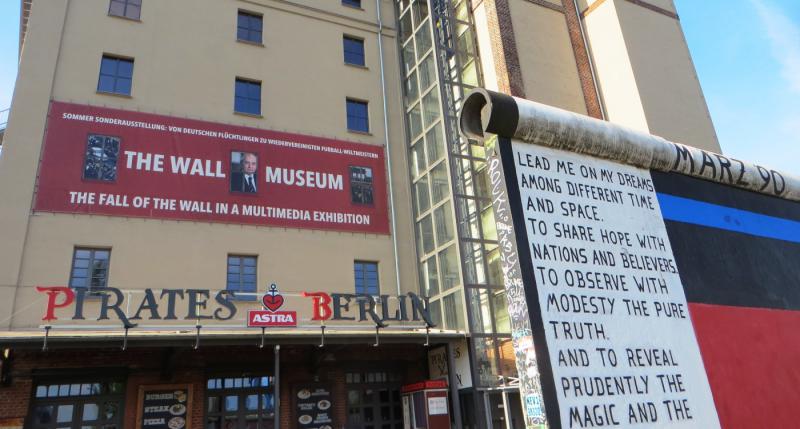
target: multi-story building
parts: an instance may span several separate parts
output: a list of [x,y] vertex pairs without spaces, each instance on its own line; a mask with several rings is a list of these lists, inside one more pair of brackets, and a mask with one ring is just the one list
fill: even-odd
[[404,424],[399,386],[432,378],[448,378],[454,426],[520,428],[521,409],[493,215],[485,177],[485,148],[459,136],[455,116],[470,88],[485,87],[625,125],[702,148],[720,151],[672,0],[373,0],[171,0],[23,0],[19,75],[0,161],[0,340],[3,346],[0,425],[7,427],[132,427],[165,419],[176,427],[305,427],[400,428]]

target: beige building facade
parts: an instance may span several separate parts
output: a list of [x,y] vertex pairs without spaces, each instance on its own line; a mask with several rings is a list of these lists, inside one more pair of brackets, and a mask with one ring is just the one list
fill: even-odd
[[[484,147],[459,135],[454,119],[465,94],[474,87],[484,87],[606,120],[719,153],[719,147],[672,0],[451,0],[343,1],[280,0],[31,0],[23,1],[19,73],[0,160],[0,342],[6,349],[2,367],[9,374],[0,390],[0,427],[136,427],[146,418],[147,392],[171,390],[193,398],[183,404],[185,427],[403,427],[400,386],[432,378],[446,378],[450,384],[449,416],[454,427],[520,427],[522,408],[514,387],[515,369],[494,220],[486,180]],[[194,150],[188,136],[151,140],[151,131],[130,131],[126,117],[215,132],[222,129],[302,143],[311,141],[380,154],[381,165],[370,172],[368,210],[387,222],[373,230],[285,221],[245,222],[218,217],[175,216],[87,208],[72,203],[55,210],[41,203],[67,160],[59,158],[61,144],[81,147],[82,169],[64,170],[64,180],[86,185],[93,134],[93,124],[71,125],[90,140],[71,141],[57,124],[72,117],[51,115],[63,107],[107,118],[116,115],[121,141],[114,148],[114,175],[132,174],[137,157],[125,153],[127,141],[174,154]],[[249,310],[266,311],[272,284],[280,296],[280,311],[296,312],[295,326],[248,328]],[[320,169],[327,157],[285,152],[279,160],[300,169]],[[287,204],[324,207],[327,197],[301,190],[285,190]],[[314,423],[304,421],[302,395],[322,391],[329,408],[315,411]],[[203,193],[203,182],[164,178],[164,186]],[[359,210],[351,164],[344,206]],[[220,160],[231,180],[248,152]],[[105,417],[89,406],[97,403],[114,404]],[[219,198],[249,202],[232,188]],[[236,309],[229,319],[213,316],[228,305]],[[103,369],[95,373],[80,370],[88,365]]]

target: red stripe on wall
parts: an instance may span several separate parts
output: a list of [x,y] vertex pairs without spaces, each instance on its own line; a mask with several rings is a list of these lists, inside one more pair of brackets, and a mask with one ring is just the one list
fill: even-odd
[[689,308],[721,423],[724,428],[784,428],[797,427],[800,414],[800,311],[793,311],[699,304],[691,303]]

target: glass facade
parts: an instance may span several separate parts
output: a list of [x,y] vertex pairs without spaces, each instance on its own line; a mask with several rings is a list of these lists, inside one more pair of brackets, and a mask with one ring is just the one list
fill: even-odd
[[421,293],[431,298],[431,313],[436,323],[446,329],[466,330],[466,322],[461,271],[459,266],[458,245],[448,151],[445,136],[445,107],[442,102],[442,88],[438,74],[437,57],[439,53],[433,43],[434,38],[431,13],[427,1],[398,1],[398,7],[402,58],[404,96],[406,119],[406,132],[410,152],[412,185]]
[[471,9],[471,0],[396,0],[403,80],[406,131],[410,163],[419,267],[420,292],[431,298],[431,315],[444,329],[466,329],[470,331],[474,366],[473,380],[477,387],[493,387],[502,384],[502,376],[514,376],[513,352],[508,365],[508,345],[511,337],[500,263],[500,255],[486,172],[486,149],[480,142],[464,139],[458,132],[457,113],[467,92],[483,84]]

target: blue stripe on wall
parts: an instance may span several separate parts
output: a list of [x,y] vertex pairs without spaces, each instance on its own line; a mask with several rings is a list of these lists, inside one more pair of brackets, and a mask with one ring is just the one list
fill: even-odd
[[756,213],[662,193],[657,193],[660,207],[664,219],[738,232],[763,237],[793,242],[800,243],[800,222]]

